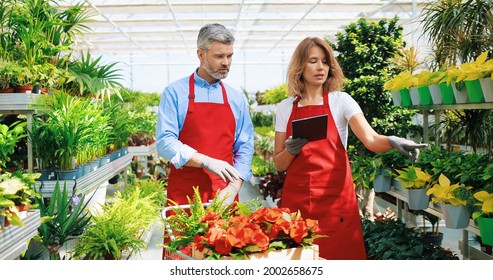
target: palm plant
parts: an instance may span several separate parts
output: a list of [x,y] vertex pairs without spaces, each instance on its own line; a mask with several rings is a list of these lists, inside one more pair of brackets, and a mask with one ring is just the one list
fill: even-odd
[[98,98],[110,98],[111,94],[116,94],[121,100],[120,88],[124,86],[118,81],[122,79],[122,75],[116,67],[117,63],[103,64],[101,62],[102,56],[93,59],[88,51],[86,54],[82,53],[80,59],[73,61],[68,64],[68,69],[74,78],[74,80],[66,85],[65,86],[65,90],[74,91],[81,95],[92,95]]
[[491,50],[493,46],[493,39],[491,35],[493,31],[493,2],[486,0],[440,0],[436,2],[429,2],[424,9],[422,14],[423,18],[421,22],[423,26],[422,32],[423,36],[428,36],[435,55],[436,62],[438,66],[449,66],[473,60],[486,50]]

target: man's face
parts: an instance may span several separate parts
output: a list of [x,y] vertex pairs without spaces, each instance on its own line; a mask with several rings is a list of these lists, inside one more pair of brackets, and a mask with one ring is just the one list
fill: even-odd
[[232,60],[233,52],[233,45],[229,43],[229,45],[218,42],[213,42],[208,50],[205,51],[200,49],[198,51],[198,56],[200,60],[201,67],[214,79],[223,79],[227,77]]

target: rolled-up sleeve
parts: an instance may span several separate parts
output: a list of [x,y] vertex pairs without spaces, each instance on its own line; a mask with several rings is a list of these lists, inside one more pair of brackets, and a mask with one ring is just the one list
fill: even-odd
[[185,113],[187,104],[182,104],[178,98],[176,90],[174,87],[167,87],[161,96],[158,112],[158,118],[156,131],[157,154],[167,160],[177,168],[182,168],[190,159],[196,150],[178,140],[179,133],[184,122],[185,114],[180,114],[177,112],[184,112],[178,108],[185,106]]

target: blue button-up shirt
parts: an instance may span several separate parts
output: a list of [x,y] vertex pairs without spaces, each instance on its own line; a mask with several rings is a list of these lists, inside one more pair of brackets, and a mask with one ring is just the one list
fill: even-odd
[[[161,98],[158,110],[158,116],[156,136],[157,149],[158,155],[166,159],[177,168],[181,168],[189,161],[193,154],[198,151],[177,139],[184,123],[188,108],[189,84],[189,77],[185,77],[174,82],[165,88]],[[235,139],[233,147],[233,166],[237,169],[240,174],[241,179],[245,181],[250,179],[251,173],[251,164],[254,148],[254,132],[248,105],[246,98],[233,88],[223,83],[226,89],[228,100],[236,122]],[[206,102],[223,103],[222,90],[219,82],[211,84],[198,76],[196,71],[194,77],[195,87],[195,102]]]

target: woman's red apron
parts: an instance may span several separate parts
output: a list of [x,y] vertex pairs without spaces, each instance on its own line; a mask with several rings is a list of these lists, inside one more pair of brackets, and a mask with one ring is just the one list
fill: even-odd
[[[329,236],[315,241],[319,246],[320,252],[320,257],[327,259],[341,260],[360,259],[366,259],[361,223],[347,152],[342,143],[328,103],[328,94],[324,94],[324,104],[298,107],[299,98],[293,102],[293,109],[288,124],[290,124],[292,120],[314,116],[328,114],[327,136],[325,140],[312,141],[305,145],[300,153],[294,160],[287,170],[286,177],[283,188],[281,203],[280,207],[286,207],[293,211],[300,211],[302,217],[318,220],[323,234]],[[287,125],[287,136],[292,135],[291,125]]]
[[[220,82],[224,102],[222,104],[206,102],[195,102],[194,85],[194,73],[189,78],[189,100],[188,109],[183,126],[178,138],[182,142],[195,149],[200,153],[211,157],[217,159],[225,161],[232,165],[233,157],[233,147],[235,135],[236,122],[228,101],[226,90],[222,82]],[[202,201],[206,202],[213,198],[217,191],[226,187],[227,183],[222,180],[218,175],[213,174],[202,168],[185,167],[178,169],[171,165],[171,170],[168,178],[167,199],[179,204],[188,204],[187,196],[193,198],[193,187],[198,186],[201,194]]]

